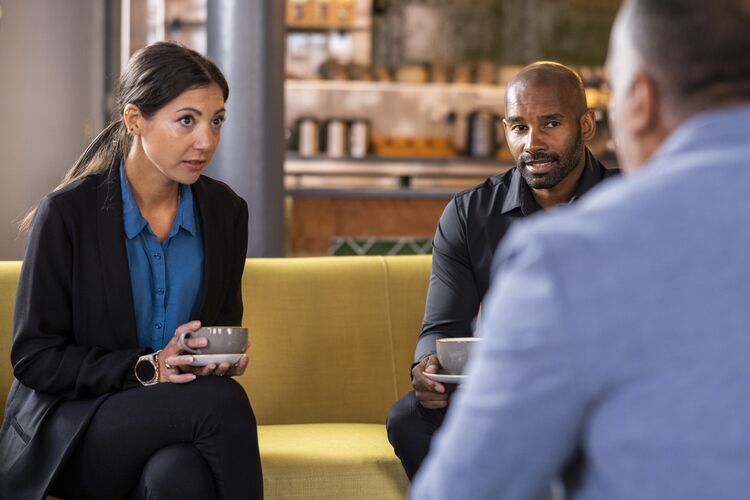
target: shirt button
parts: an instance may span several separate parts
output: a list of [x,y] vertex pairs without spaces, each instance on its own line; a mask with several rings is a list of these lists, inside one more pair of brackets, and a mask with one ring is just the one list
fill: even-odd
[[162,288],[158,288],[156,291],[158,295],[164,295],[164,289]]
[[158,331],[159,330],[162,328],[163,324],[159,322],[158,321],[155,325],[155,327]]
[[157,253],[156,252],[153,256],[156,260],[160,260],[162,256],[161,254]]

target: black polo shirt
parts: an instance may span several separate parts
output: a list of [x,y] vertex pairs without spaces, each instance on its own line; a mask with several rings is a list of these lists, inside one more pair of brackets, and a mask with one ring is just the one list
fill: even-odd
[[[415,362],[435,351],[435,338],[470,336],[473,334],[472,322],[478,313],[481,302],[489,287],[491,263],[498,244],[514,221],[541,210],[529,187],[518,170],[514,168],[502,175],[491,177],[479,185],[456,194],[441,216],[433,242],[432,270],[422,330],[416,347]],[[571,201],[575,200],[604,178],[617,174],[620,170],[606,169],[587,149],[585,166],[579,184]]]

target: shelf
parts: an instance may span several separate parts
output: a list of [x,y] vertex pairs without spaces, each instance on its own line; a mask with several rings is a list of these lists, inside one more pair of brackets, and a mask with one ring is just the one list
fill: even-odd
[[400,189],[354,188],[287,188],[285,191],[287,195],[297,198],[362,198],[385,199],[395,198],[400,199],[429,200],[448,200],[456,194],[457,189]]
[[436,92],[468,93],[481,94],[492,94],[501,99],[504,95],[504,86],[498,85],[455,83],[420,83],[389,81],[362,81],[307,79],[289,79],[285,81],[286,88],[292,90],[325,90],[354,91],[368,91],[397,92],[406,91],[423,92],[427,91]]
[[349,32],[370,31],[372,27],[368,26],[313,26],[315,25],[307,26],[300,26],[286,25],[287,32],[329,32],[333,31],[342,32]]
[[502,173],[513,167],[512,161],[491,158],[483,159],[461,158],[392,158],[371,157],[363,159],[336,159],[324,157],[306,158],[289,155],[284,164],[285,175],[333,175],[356,176],[381,176],[406,178],[419,177],[449,177],[467,178],[472,177],[485,178]]
[[[284,163],[287,190],[299,193],[368,193],[381,196],[385,193],[402,197],[407,192],[409,196],[426,197],[439,197],[471,187],[490,177],[501,175],[515,166],[515,162],[511,160],[488,158],[484,159],[463,157],[447,158],[393,158],[371,157],[363,159],[336,159],[324,157],[304,158],[289,153]],[[597,158],[610,168],[617,168],[617,161],[613,155],[605,153]]]

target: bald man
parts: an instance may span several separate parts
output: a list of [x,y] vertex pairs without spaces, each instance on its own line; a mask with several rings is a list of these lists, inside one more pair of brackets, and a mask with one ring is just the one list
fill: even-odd
[[473,336],[473,323],[489,285],[490,267],[496,248],[514,221],[551,207],[576,200],[602,180],[618,172],[604,167],[584,146],[595,134],[595,118],[587,108],[583,82],[575,72],[563,65],[552,62],[538,62],[525,67],[508,84],[505,94],[505,136],[517,165],[505,174],[492,177],[479,185],[457,194],[444,210],[434,238],[432,270],[422,330],[418,340],[411,373],[413,389],[395,404],[387,418],[388,437],[409,478],[413,478],[428,451],[433,434],[442,425],[455,385],[443,384],[427,377],[424,373],[436,373],[441,369],[435,354],[435,339]]

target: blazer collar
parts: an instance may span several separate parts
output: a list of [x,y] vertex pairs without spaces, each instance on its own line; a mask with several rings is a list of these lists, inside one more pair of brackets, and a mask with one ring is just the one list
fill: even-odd
[[99,252],[101,260],[101,270],[113,333],[118,345],[125,347],[137,346],[136,326],[132,290],[125,239],[119,169],[114,167],[101,175],[97,187],[97,221]]
[[203,289],[201,293],[201,305],[198,319],[204,324],[213,324],[219,312],[223,298],[219,292],[227,289],[229,276],[227,268],[230,263],[222,258],[223,252],[222,246],[233,229],[227,226],[227,221],[217,209],[217,200],[213,200],[211,193],[204,178],[200,177],[191,187],[194,201],[202,225],[204,254],[204,266]]

